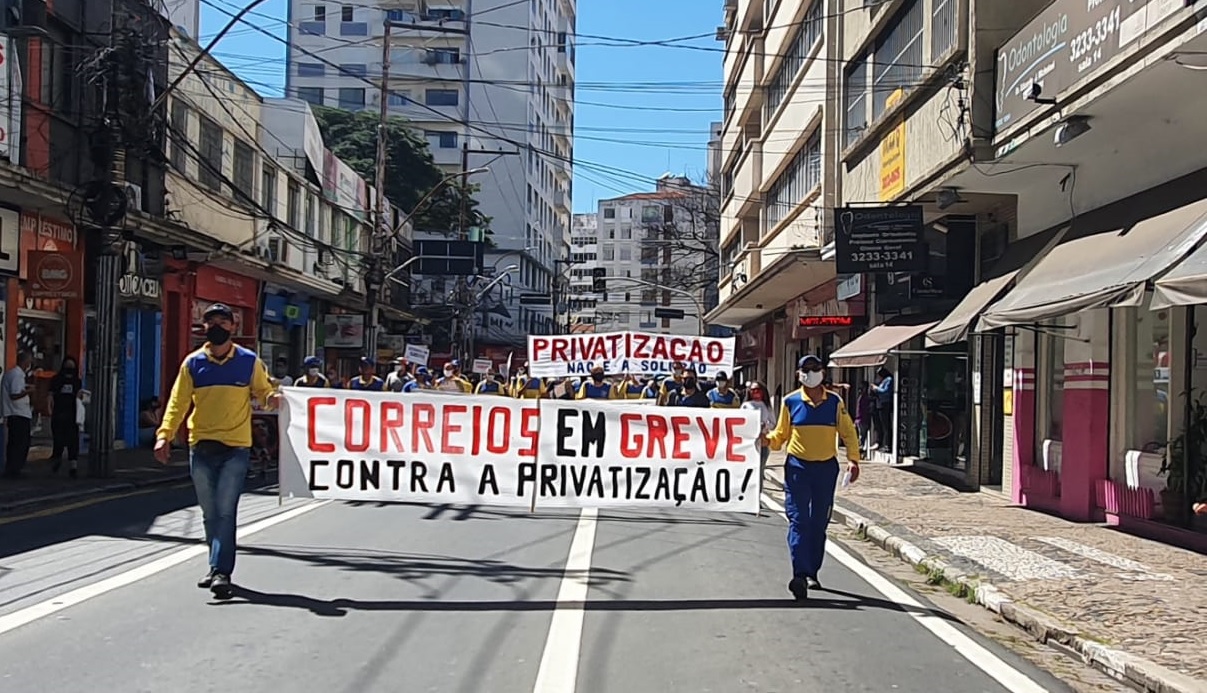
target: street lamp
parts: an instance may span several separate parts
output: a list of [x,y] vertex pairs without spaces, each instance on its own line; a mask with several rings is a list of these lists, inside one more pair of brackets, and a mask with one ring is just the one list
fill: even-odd
[[697,308],[698,332],[700,336],[704,336],[704,312],[703,305],[699,298],[694,294],[685,290],[631,277],[610,276],[602,278],[606,281],[619,280],[631,282],[637,284],[667,291],[685,296],[691,300]]
[[478,306],[482,299],[496,286],[504,280],[509,278],[511,273],[519,269],[519,265],[511,265],[506,268],[480,291],[472,296],[469,307],[470,322],[466,337],[467,345],[466,353],[469,359],[475,358],[476,326],[472,323],[473,316],[478,313]]

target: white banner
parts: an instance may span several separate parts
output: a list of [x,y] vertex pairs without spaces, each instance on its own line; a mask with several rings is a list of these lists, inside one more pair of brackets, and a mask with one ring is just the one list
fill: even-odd
[[711,377],[722,371],[732,373],[735,359],[735,338],[671,335],[637,332],[614,332],[555,336],[528,336],[529,372],[537,377],[585,376],[594,366],[602,366],[608,374],[632,373],[637,374],[671,374],[676,360],[702,376]]
[[535,400],[514,400],[491,395],[450,397],[433,393],[381,393],[282,387],[280,467],[280,495],[354,501],[421,502],[550,508],[610,508],[679,507],[701,511],[758,512],[761,488],[758,416],[752,411],[629,406],[626,402]]

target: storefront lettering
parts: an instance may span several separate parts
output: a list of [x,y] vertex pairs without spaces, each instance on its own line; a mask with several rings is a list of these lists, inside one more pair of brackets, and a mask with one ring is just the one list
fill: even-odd
[[157,300],[161,297],[162,287],[158,280],[127,273],[119,279],[119,293],[124,298],[144,298]]

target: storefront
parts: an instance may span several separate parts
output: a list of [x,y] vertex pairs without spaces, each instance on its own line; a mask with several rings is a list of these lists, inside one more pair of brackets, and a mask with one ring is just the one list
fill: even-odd
[[329,372],[333,369],[340,380],[346,380],[359,372],[360,359],[364,356],[365,324],[365,316],[360,313],[346,312],[344,313],[329,313],[323,316],[322,344],[325,362]]
[[[867,328],[866,295],[862,287],[862,275],[854,275],[820,285],[789,304],[788,318],[792,326],[790,335],[797,344],[797,354],[811,353],[825,359]],[[835,382],[851,386],[857,393],[859,371],[846,374],[830,374]]]
[[756,326],[750,327],[739,332],[735,340],[736,345],[734,382],[758,381],[766,383],[767,375],[767,361],[771,358],[772,350],[773,329],[771,323],[761,323]]
[[[1151,216],[1152,197],[1116,203],[1066,237],[1020,277],[1005,295],[984,311],[979,330],[1005,330],[1013,335],[1013,499],[1024,505],[1049,509],[1073,520],[1144,521],[1183,514],[1193,496],[1207,495],[1202,476],[1188,486],[1169,472],[1170,451],[1180,449],[1187,414],[1196,415],[1194,383],[1207,380],[1199,376],[1198,345],[1207,341],[1194,336],[1195,311],[1171,302],[1166,292],[1156,301],[1151,283],[1176,266],[1207,238],[1207,199]],[[1161,197],[1168,210],[1169,195]]]
[[307,334],[311,313],[311,299],[307,294],[291,292],[281,287],[265,284],[261,303],[259,345],[259,355],[270,370],[274,372],[279,361],[284,361],[286,374],[296,377],[302,373],[302,361],[310,352]]
[[235,318],[234,342],[249,348],[256,349],[260,282],[250,277],[213,266],[168,259],[165,262],[166,270],[163,278],[164,314],[163,341],[164,345],[163,383],[166,388],[174,381],[177,369],[187,354],[201,346],[206,341],[202,329],[204,312],[212,303],[221,302],[231,307]]
[[117,388],[117,438],[128,448],[148,445],[153,435],[153,429],[141,426],[141,415],[152,401],[161,397],[163,364],[162,355],[163,333],[163,315],[162,311],[163,287],[156,267],[162,267],[157,254],[152,252],[152,263],[137,244],[129,243],[126,250],[125,269],[118,286],[120,313],[123,326],[123,367],[119,372],[120,381]]

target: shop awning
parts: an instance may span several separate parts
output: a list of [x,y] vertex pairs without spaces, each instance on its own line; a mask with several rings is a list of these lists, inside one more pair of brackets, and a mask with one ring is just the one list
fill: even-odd
[[984,309],[997,299],[1018,274],[1016,270],[996,278],[985,281],[973,288],[957,306],[941,321],[927,332],[927,340],[929,345],[949,345],[966,339],[970,329]]
[[777,310],[806,291],[835,278],[835,264],[821,260],[819,249],[794,248],[786,251],[776,251],[774,259],[766,265],[745,284],[724,298],[718,306],[704,316],[705,323],[734,327],[740,327]]
[[[1151,308],[1155,310],[1175,306],[1183,306],[1207,304],[1207,245],[1200,244],[1192,253],[1178,264],[1166,275],[1155,282]],[[1207,226],[1207,217],[1201,217],[1196,223],[1202,226]]]
[[830,355],[830,367],[849,368],[879,366],[886,362],[890,352],[901,345],[926,332],[937,324],[937,321],[917,322],[903,320],[896,325],[892,321],[875,327],[834,352]]
[[1203,218],[1207,211],[1207,200],[1200,201],[1138,222],[1128,228],[1066,240],[1058,245],[1020,278],[1012,290],[984,312],[978,327],[984,329],[1036,323],[1085,310],[1108,307],[1136,306],[1142,303],[1148,283],[1181,260],[1202,241],[1207,231]]

